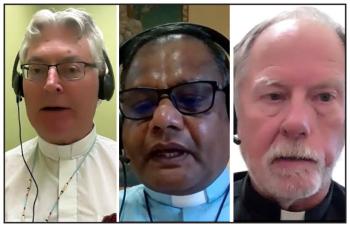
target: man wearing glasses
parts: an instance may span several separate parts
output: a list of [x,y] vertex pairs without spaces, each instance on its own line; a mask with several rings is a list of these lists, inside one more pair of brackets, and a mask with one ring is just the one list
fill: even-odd
[[123,46],[120,51],[123,70],[121,76],[120,109],[123,117],[122,128],[122,137],[125,155],[129,158],[132,167],[142,184],[129,188],[125,192],[121,191],[120,196],[120,221],[162,222],[203,221],[209,222],[224,221],[229,221],[229,176],[226,168],[229,158],[229,140],[228,91],[229,79],[228,56],[222,48],[222,44],[217,41],[222,35],[211,29],[196,25],[182,23],[163,25],[145,32],[135,37]]
[[63,11],[53,12],[46,10],[38,11],[33,17],[27,29],[19,54],[21,73],[16,75],[21,82],[14,86],[18,99],[24,98],[28,118],[38,134],[37,137],[22,144],[13,150],[6,152],[5,201],[5,220],[13,222],[26,222],[30,221],[47,222],[78,222],[101,221],[102,217],[116,211],[116,185],[116,146],[115,142],[97,134],[93,119],[99,99],[110,99],[113,93],[113,86],[107,93],[100,89],[106,89],[106,76],[113,82],[113,77],[105,72],[111,69],[105,54],[102,36],[100,31],[87,13],[73,9],[68,9]]

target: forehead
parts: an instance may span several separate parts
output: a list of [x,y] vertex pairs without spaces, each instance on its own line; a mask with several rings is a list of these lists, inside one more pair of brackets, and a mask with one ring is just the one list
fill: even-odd
[[66,55],[83,56],[89,58],[91,57],[90,48],[88,41],[86,37],[79,37],[76,31],[72,28],[66,26],[60,25],[47,25],[40,30],[40,34],[32,39],[28,43],[28,49],[26,54],[25,59],[31,58],[41,58],[45,55],[53,53],[58,56],[61,55]]
[[175,85],[179,83],[189,81],[208,80],[219,81],[221,77],[220,76],[219,69],[209,48],[204,42],[196,38],[186,35],[173,35],[159,38],[146,44],[138,50],[131,63],[126,78],[126,88],[144,86],[151,87],[164,88]]
[[266,29],[257,39],[252,48],[247,63],[247,73],[248,81],[255,81],[260,77],[278,79],[284,79],[303,84],[311,83],[316,83],[323,80],[328,81],[332,76],[337,80],[344,80],[345,62],[345,54],[344,47],[340,39],[334,30],[326,25],[309,20],[303,20],[289,19],[275,24]]
[[270,64],[283,63],[287,60],[291,63],[299,63],[304,60],[335,62],[344,62],[344,48],[339,37],[337,35],[335,31],[330,27],[315,21],[305,19],[301,20],[293,19],[283,21],[279,22],[269,27],[258,37],[251,50],[251,59],[259,66],[265,64]]

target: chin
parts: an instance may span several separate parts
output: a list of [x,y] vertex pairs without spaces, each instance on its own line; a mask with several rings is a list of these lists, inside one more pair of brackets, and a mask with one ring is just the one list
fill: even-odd
[[271,187],[277,189],[273,194],[278,198],[289,200],[295,200],[309,197],[313,195],[320,190],[322,183],[322,179],[321,174],[315,171],[310,171],[305,169],[298,171],[299,170],[288,171],[284,171],[277,175],[273,174],[271,179],[272,179],[270,183]]
[[263,177],[264,181],[260,182],[255,181],[256,185],[260,185],[258,191],[262,191],[267,197],[271,198],[276,201],[284,208],[288,207],[297,200],[307,198],[319,192],[322,186],[323,176],[320,171],[313,169],[305,169],[289,170],[285,169],[278,172],[276,171],[266,171],[267,174]]

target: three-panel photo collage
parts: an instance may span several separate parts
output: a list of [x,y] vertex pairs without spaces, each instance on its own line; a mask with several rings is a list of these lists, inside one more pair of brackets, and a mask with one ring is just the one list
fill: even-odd
[[9,4],[3,4],[3,87],[4,91],[3,222],[118,223],[292,223],[346,223],[346,4],[66,4]]

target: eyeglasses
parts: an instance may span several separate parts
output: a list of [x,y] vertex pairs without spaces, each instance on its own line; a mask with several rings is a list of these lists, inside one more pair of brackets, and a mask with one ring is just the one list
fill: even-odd
[[97,65],[95,64],[83,62],[69,62],[65,63],[61,63],[53,65],[41,64],[25,64],[21,65],[21,68],[23,73],[23,77],[28,80],[35,81],[45,81],[48,75],[48,71],[51,67],[55,67],[59,76],[63,79],[69,81],[82,79],[85,75],[85,67],[97,67]]
[[129,119],[136,120],[151,118],[161,99],[167,97],[171,100],[176,109],[184,115],[191,115],[203,113],[211,109],[215,98],[216,91],[222,91],[225,89],[220,89],[215,81],[197,81],[178,85],[165,89],[141,88],[132,88],[120,92],[120,110],[124,117]]

